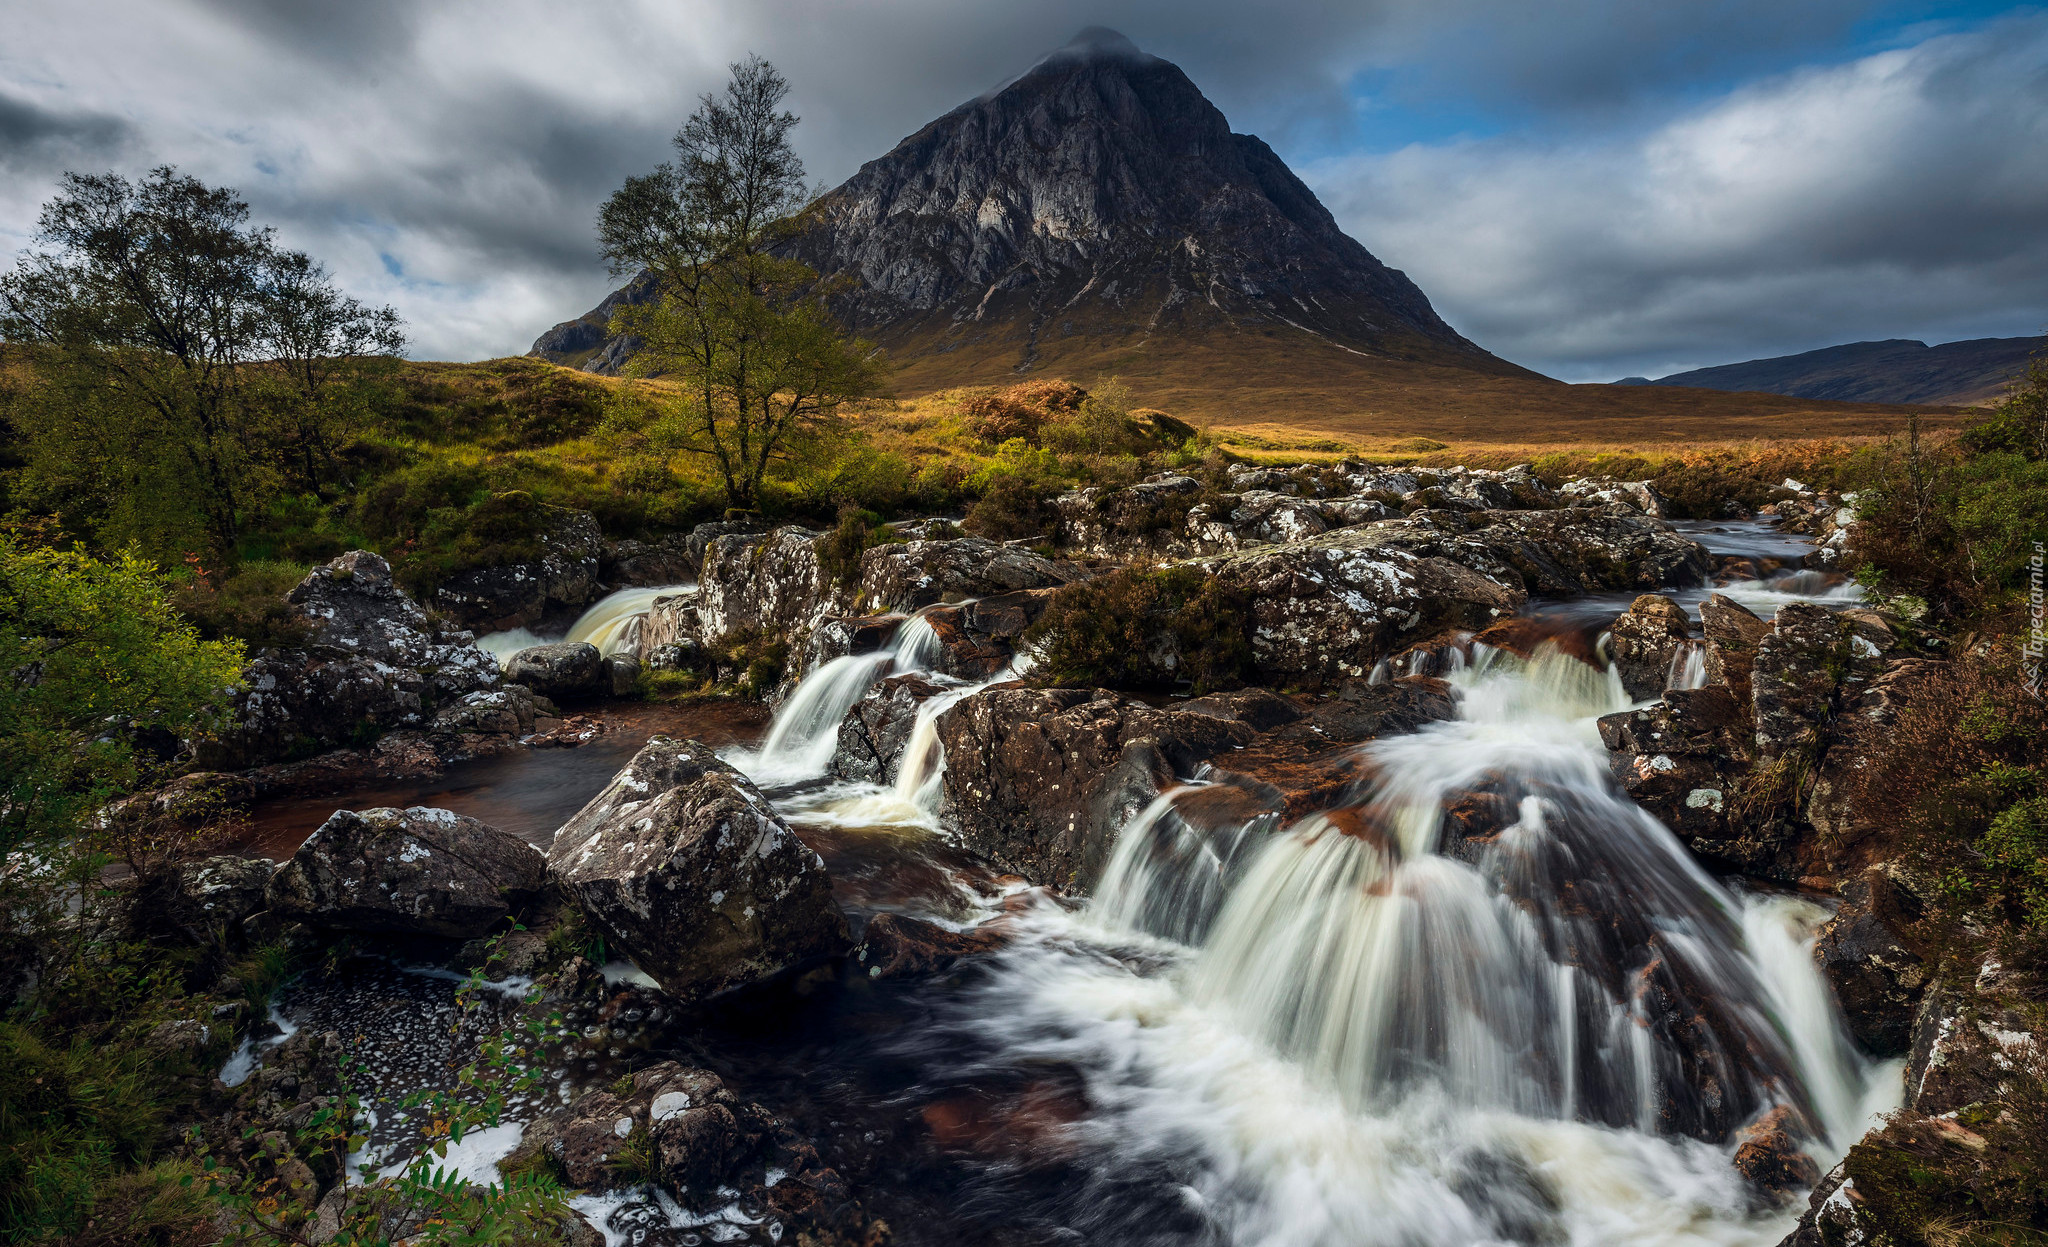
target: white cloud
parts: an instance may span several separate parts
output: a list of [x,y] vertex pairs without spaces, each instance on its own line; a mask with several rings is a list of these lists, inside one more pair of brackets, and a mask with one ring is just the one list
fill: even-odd
[[2048,17],[2029,16],[1832,66],[1810,68],[1749,85],[1646,132],[1598,135],[1540,147],[1511,137],[1322,162],[1306,172],[1347,228],[1390,263],[1407,269],[1453,323],[1499,354],[1576,379],[1671,370],[1870,337],[1924,336],[1929,339],[2041,333],[2048,309]]

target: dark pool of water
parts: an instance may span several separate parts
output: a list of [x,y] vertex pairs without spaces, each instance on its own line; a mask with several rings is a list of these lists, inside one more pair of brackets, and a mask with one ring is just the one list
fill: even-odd
[[1764,521],[1707,520],[1672,520],[1672,526],[1676,531],[1701,543],[1710,553],[1776,559],[1796,566],[1813,550],[1810,540],[1801,534],[1785,532]]
[[439,776],[366,787],[341,795],[287,798],[260,804],[250,813],[251,830],[243,851],[283,861],[336,810],[424,805],[452,810],[515,834],[545,848],[558,827],[598,793],[654,734],[691,736],[715,747],[755,743],[767,723],[766,710],[754,704],[722,703],[619,703],[591,712],[605,723],[606,731],[586,744],[571,748],[523,749],[450,766]]

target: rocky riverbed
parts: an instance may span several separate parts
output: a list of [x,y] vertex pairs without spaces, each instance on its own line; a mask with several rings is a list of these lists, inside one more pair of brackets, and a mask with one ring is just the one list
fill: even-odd
[[[227,1118],[261,1126],[334,1089],[341,1050],[364,1058],[372,1164],[397,1164],[418,1141],[395,1103],[491,1028],[547,1016],[546,1078],[456,1158],[473,1181],[540,1165],[575,1189],[582,1228],[612,1242],[1772,1242],[1856,1215],[1831,1168],[1879,1110],[1967,1096],[1956,1069],[1984,1064],[1970,987],[1933,982],[1893,920],[1919,883],[1886,870],[1882,829],[1865,825],[1847,778],[1938,655],[1909,622],[1868,611],[1837,569],[1853,539],[1852,506],[1788,484],[1772,515],[1675,524],[1640,482],[1543,483],[1527,473],[1234,468],[1227,491],[1177,476],[1057,500],[1057,554],[913,526],[837,573],[811,531],[724,526],[634,557],[681,588],[649,590],[597,637],[489,656],[405,599],[372,554],[340,558],[293,593],[319,627],[306,650],[260,655],[233,770],[189,778],[157,806],[206,793],[248,810],[249,854],[192,868],[163,903],[315,956],[224,1071]],[[1037,621],[1075,585],[1157,565],[1191,567],[1242,596],[1250,687],[1219,690],[1057,688],[1031,680]],[[773,706],[621,702],[625,670],[697,664],[735,631],[771,627],[792,647]]]

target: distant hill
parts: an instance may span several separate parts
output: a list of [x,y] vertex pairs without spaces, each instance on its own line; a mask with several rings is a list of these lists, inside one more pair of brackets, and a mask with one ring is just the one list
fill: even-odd
[[2048,336],[1962,340],[1931,347],[1917,340],[1889,340],[1855,343],[1786,356],[1698,369],[1653,380],[1637,377],[1622,379],[1616,385],[1681,387],[1739,392],[1761,392],[1796,397],[1850,402],[1963,406],[1994,401],[2002,396],[2009,381],[2026,370],[2028,358],[2048,345]]

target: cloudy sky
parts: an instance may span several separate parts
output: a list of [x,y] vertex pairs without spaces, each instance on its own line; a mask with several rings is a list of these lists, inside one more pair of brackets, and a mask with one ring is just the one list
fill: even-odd
[[727,62],[752,50],[773,59],[793,82],[801,151],[815,180],[833,184],[934,116],[1014,75],[1087,24],[1105,24],[1180,64],[1241,129],[1270,140],[1370,250],[1415,278],[1450,322],[1495,353],[1572,381],[1652,374],[1863,339],[2012,336],[2048,330],[2048,8],[1869,0],[1080,0],[548,0],[12,0],[0,57],[0,255],[28,245],[37,210],[63,169],[139,172],[161,161],[240,190],[287,241],[324,259],[359,297],[394,303],[410,322],[416,357],[464,359],[519,353],[548,325],[589,308],[609,286],[591,236],[595,207],[624,177],[653,166],[698,93],[722,83]]

